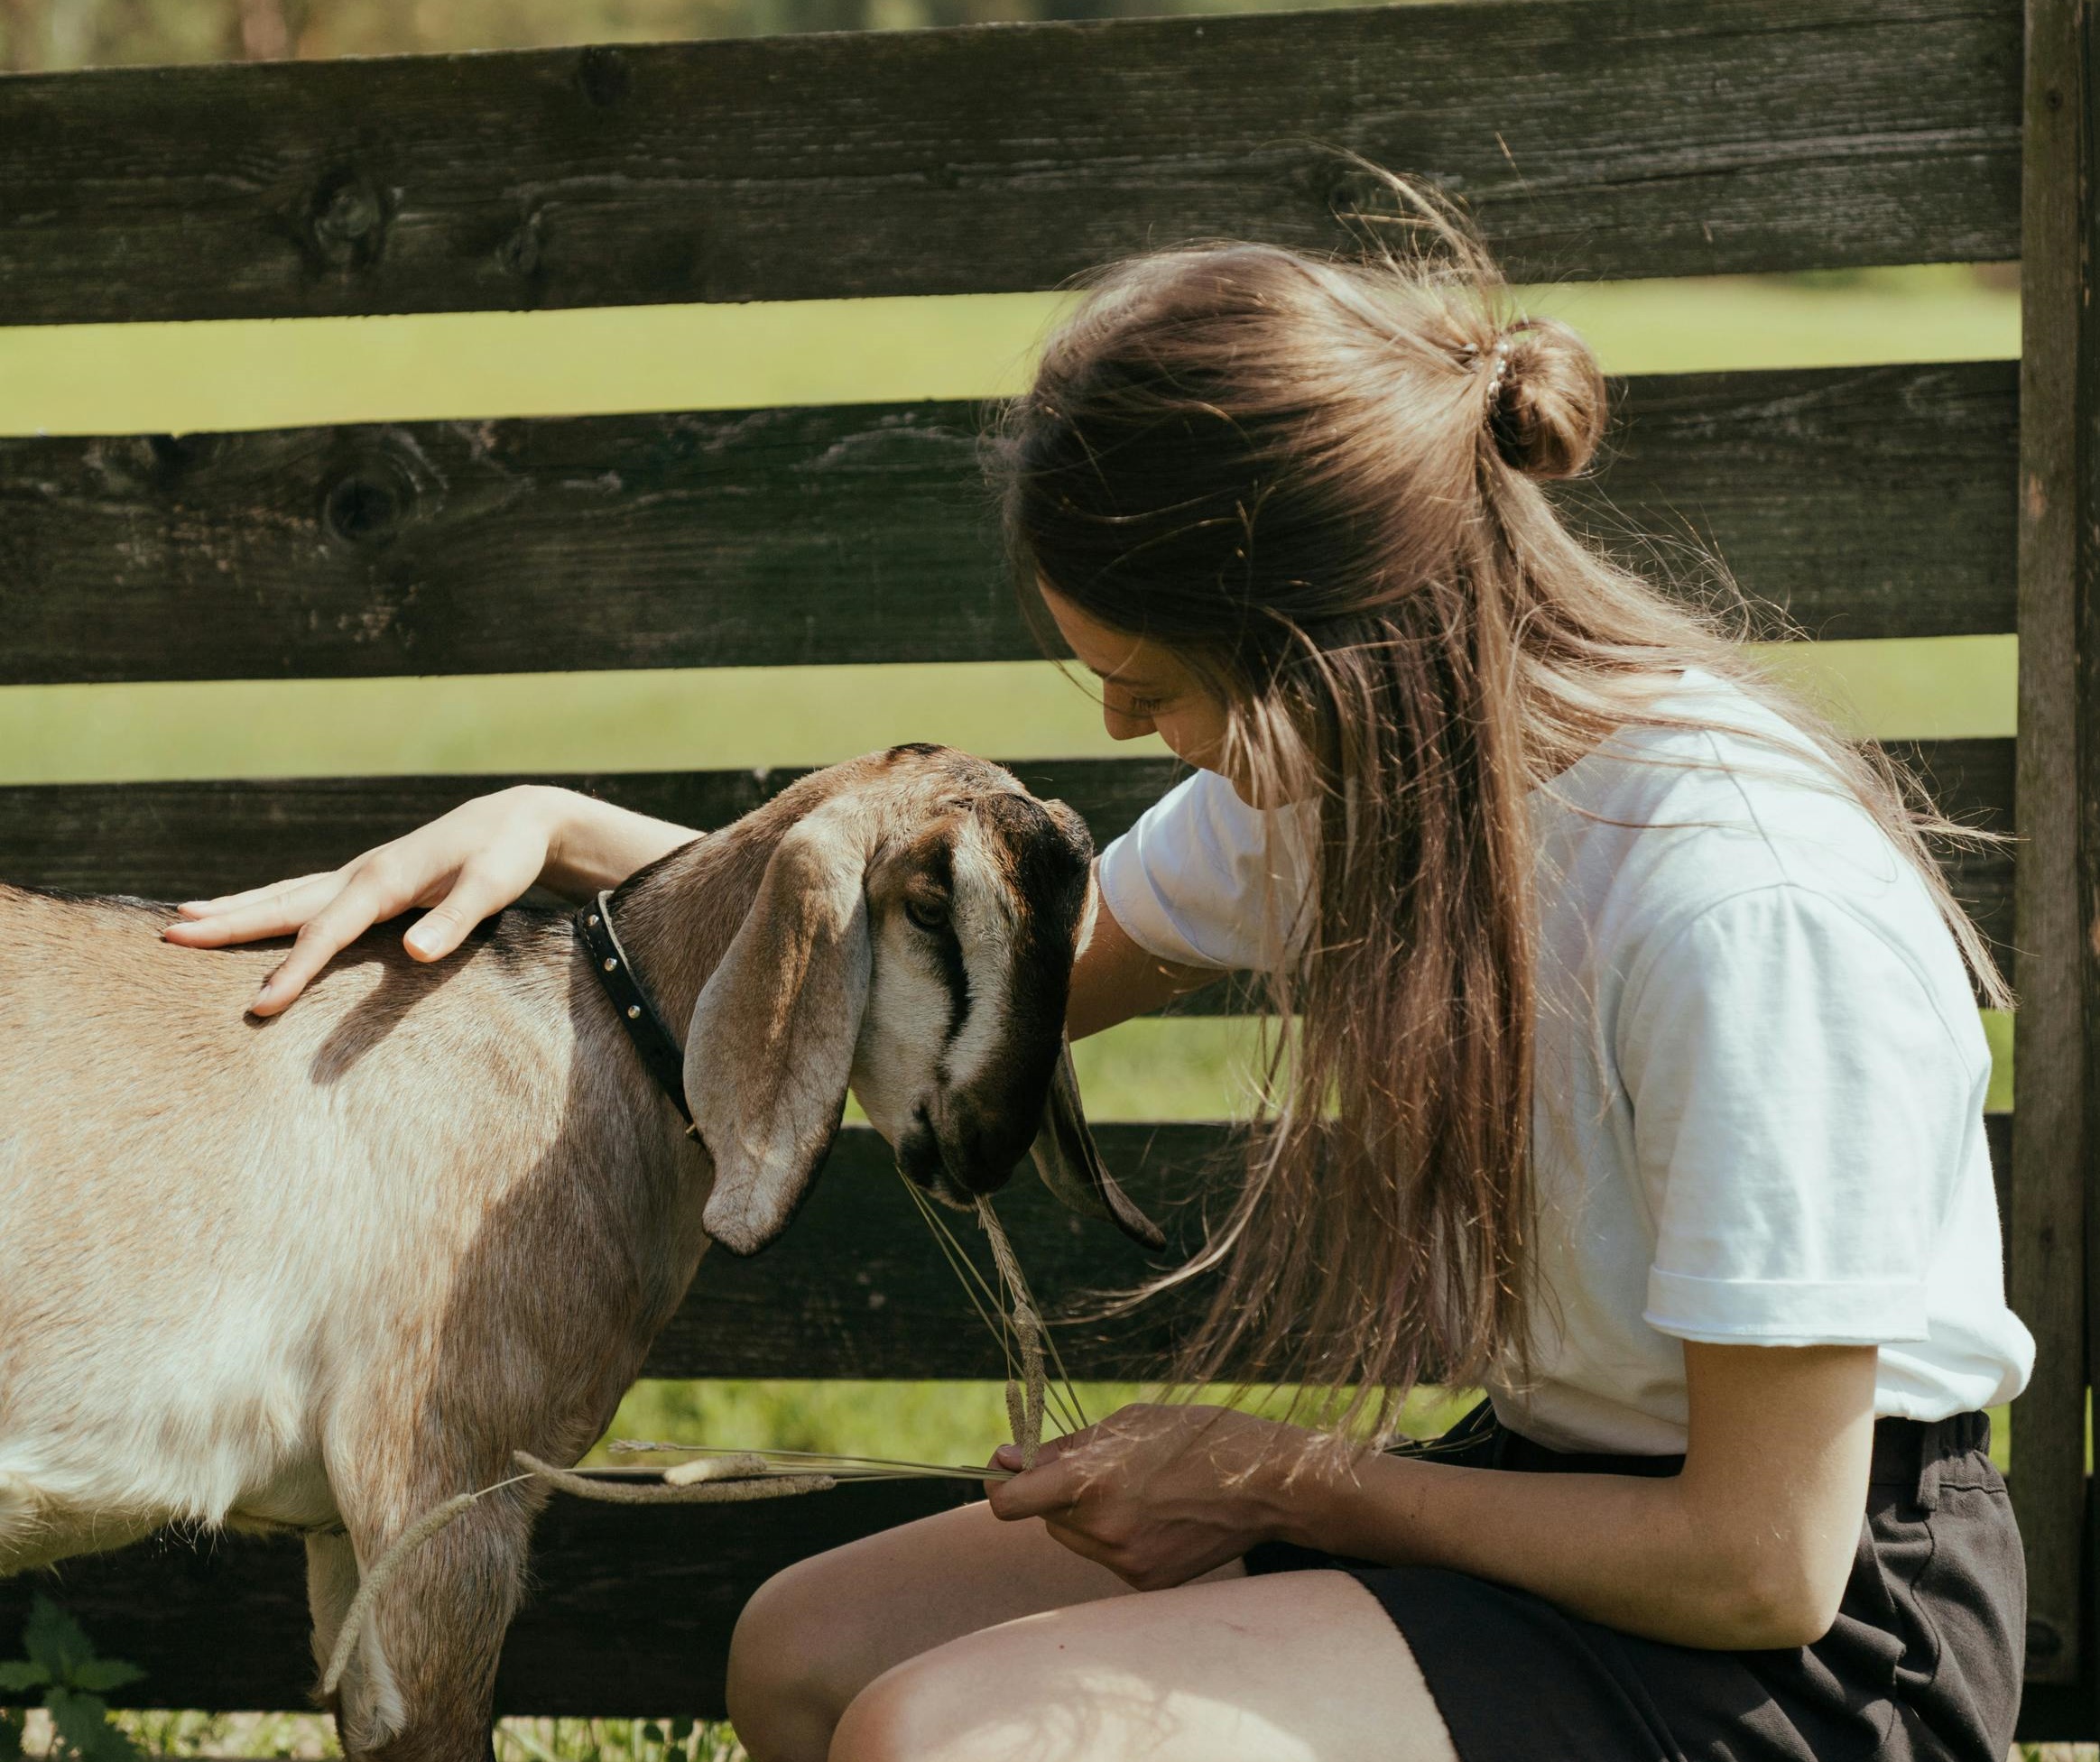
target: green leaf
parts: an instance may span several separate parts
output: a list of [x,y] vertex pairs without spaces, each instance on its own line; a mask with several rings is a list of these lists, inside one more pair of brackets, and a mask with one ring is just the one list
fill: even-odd
[[77,1621],[40,1593],[34,1598],[23,1638],[29,1657],[47,1668],[55,1681],[67,1682],[73,1669],[94,1657],[94,1648]]
[[97,1732],[94,1748],[83,1752],[88,1762],[143,1762],[141,1753],[127,1734],[115,1725],[107,1722],[106,1718]]
[[51,1674],[42,1665],[26,1661],[0,1662],[0,1693],[18,1693],[45,1686],[52,1681]]
[[75,1667],[70,1676],[71,1686],[101,1693],[142,1680],[145,1674],[143,1671],[125,1662],[112,1659],[90,1658]]
[[22,1762],[23,1753],[23,1723],[18,1714],[0,1711],[0,1762]]
[[52,1687],[44,1702],[51,1717],[57,1737],[69,1748],[83,1754],[96,1742],[106,1722],[106,1704],[97,1696],[60,1685]]
[[99,1696],[59,1685],[51,1691],[45,1701],[59,1737],[85,1762],[138,1762],[138,1753],[126,1735],[108,1723],[106,1704]]

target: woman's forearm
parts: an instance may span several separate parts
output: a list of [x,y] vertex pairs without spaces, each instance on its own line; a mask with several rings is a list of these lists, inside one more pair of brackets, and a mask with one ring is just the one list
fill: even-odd
[[1080,1038],[1160,1007],[1180,993],[1217,977],[1216,973],[1167,963],[1141,946],[1116,920],[1096,884],[1091,896],[1092,909],[1087,936],[1073,964],[1066,1028],[1071,1038]]
[[1354,1481],[1334,1482],[1300,1508],[1299,1541],[1333,1553],[1389,1564],[1434,1565],[1531,1591],[1567,1610],[1623,1630],[1688,1646],[1730,1648],[1802,1645],[1819,1636],[1836,1611],[1822,1612],[1804,1582],[1796,1550],[1778,1542],[1762,1550],[1743,1545],[1744,1526],[1698,1509],[1681,1479],[1496,1471],[1388,1456],[1368,1460]]
[[549,788],[544,793],[550,821],[547,862],[540,881],[550,890],[578,899],[618,884],[641,868],[701,835],[692,829],[647,816],[573,791]]

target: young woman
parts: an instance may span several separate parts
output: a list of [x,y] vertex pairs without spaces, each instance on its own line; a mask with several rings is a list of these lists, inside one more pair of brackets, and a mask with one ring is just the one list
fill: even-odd
[[[1990,1065],[1975,1004],[1998,983],[1887,775],[1780,704],[1720,634],[1569,534],[1539,485],[1589,461],[1606,414],[1597,365],[1566,327],[1509,317],[1485,257],[1405,189],[1436,248],[1348,263],[1246,245],[1163,253],[1110,271],[1056,337],[992,449],[1020,578],[1100,687],[1112,734],[1160,733],[1196,772],[1105,852],[1069,1021],[1088,1034],[1225,968],[1258,967],[1299,1024],[1276,1112],[1236,1202],[1198,1261],[1218,1293],[1183,1369],[1355,1390],[1326,1431],[1194,1406],[1129,1407],[963,1508],[805,1562],[763,1587],[743,1618],[731,1663],[731,1711],[754,1758],[1161,1759],[2003,1758],[2020,1695],[2024,1594],[2019,1543],[1980,1412],[2022,1387],[2032,1342],[2006,1306],[1981,1108]],[[535,880],[575,892],[613,882],[690,834],[550,790],[489,797],[331,874],[197,907],[172,937],[204,946],[297,930],[299,941],[254,1007],[274,1013],[355,934],[419,904],[410,947],[434,959]],[[1385,1450],[1398,1396],[1429,1377],[1492,1398],[1429,1450]]]

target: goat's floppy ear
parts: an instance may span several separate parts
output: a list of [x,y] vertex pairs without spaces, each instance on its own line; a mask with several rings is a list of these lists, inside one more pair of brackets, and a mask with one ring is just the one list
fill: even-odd
[[702,1216],[708,1234],[735,1254],[748,1255],[768,1245],[786,1226],[805,1195],[839,1125],[869,984],[872,960],[864,879],[874,838],[866,815],[836,799],[807,814],[775,847],[752,908],[694,1006],[683,1073],[697,1130],[715,1165],[714,1185]]
[[1030,1154],[1047,1189],[1069,1210],[1113,1222],[1126,1235],[1152,1250],[1164,1248],[1164,1235],[1132,1201],[1105,1168],[1084,1114],[1068,1040],[1060,1047],[1042,1122]]

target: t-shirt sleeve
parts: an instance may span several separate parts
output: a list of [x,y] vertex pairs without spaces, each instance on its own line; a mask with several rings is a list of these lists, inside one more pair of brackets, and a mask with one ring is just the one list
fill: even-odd
[[1715,1343],[1869,1344],[1925,1338],[1928,1250],[1952,1194],[1988,1081],[1988,1056],[1974,1018],[1950,1022],[1907,955],[1831,898],[1783,883],[1744,893],[1703,910],[1630,979],[1618,1025],[1618,1061],[1632,1104],[1636,1157],[1658,1228],[1643,1320],[1665,1334]]
[[1163,960],[1197,967],[1273,969],[1301,933],[1306,912],[1312,812],[1297,807],[1267,811],[1249,807],[1222,776],[1199,770],[1167,793],[1102,853],[1097,872],[1102,899],[1119,925],[1140,946]]

